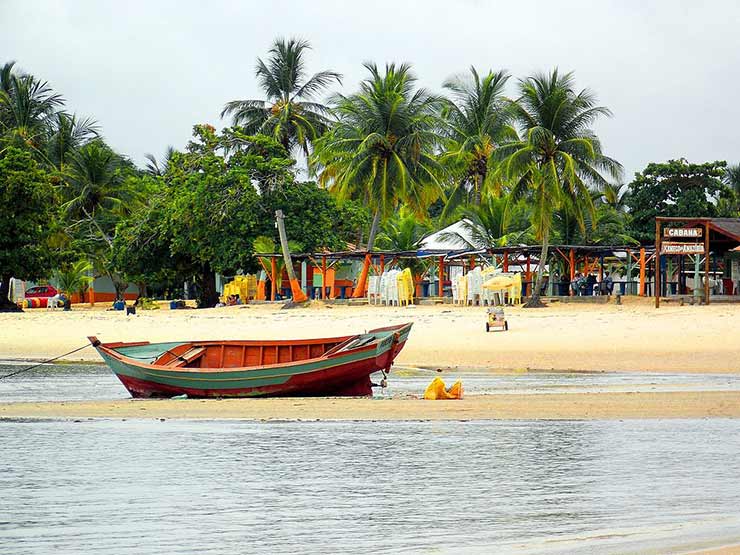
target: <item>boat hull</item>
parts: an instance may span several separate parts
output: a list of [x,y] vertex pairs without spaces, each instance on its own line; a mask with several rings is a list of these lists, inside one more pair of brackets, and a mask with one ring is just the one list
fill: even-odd
[[[403,347],[409,335],[411,324],[370,331],[379,335],[378,339],[368,346],[313,359],[284,364],[277,364],[248,368],[230,368],[226,369],[202,368],[171,369],[137,361],[103,345],[96,346],[103,358],[132,396],[138,398],[163,397],[167,398],[184,394],[196,398],[310,396],[366,396],[372,394],[370,374],[383,370],[388,370]],[[165,344],[170,348],[178,344]]]

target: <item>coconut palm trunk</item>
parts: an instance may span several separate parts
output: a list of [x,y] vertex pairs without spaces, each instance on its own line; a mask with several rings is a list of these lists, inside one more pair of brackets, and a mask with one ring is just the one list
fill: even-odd
[[549,238],[550,230],[548,226],[544,231],[542,239],[542,245],[535,283],[528,301],[524,304],[525,308],[533,308],[542,307],[546,306],[540,301],[540,292],[542,288],[543,281],[544,267],[548,259],[549,245]]
[[353,294],[353,298],[359,298],[364,297],[369,270],[371,262],[371,254],[375,241],[379,227],[380,219],[380,209],[378,208],[375,212],[368,239],[367,248],[367,253],[364,260],[363,267]]

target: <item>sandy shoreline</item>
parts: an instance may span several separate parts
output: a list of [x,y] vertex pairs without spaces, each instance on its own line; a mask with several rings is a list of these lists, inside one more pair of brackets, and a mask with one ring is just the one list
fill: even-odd
[[496,420],[500,419],[581,420],[663,418],[740,418],[740,392],[611,393],[537,394],[473,395],[457,401],[425,401],[421,399],[321,398],[199,400],[136,400],[57,402],[17,402],[0,404],[0,419],[15,418],[117,418],[284,420],[346,420],[359,421],[432,420]]
[[[120,312],[79,309],[67,312],[28,311],[22,314],[0,314],[0,359],[38,359],[56,356],[84,344],[86,335],[96,335],[104,341],[115,341],[247,338],[300,338],[343,335],[405,321],[415,322],[411,337],[397,360],[398,365],[444,368],[530,369],[547,370],[685,372],[740,372],[740,305],[687,306],[667,305],[655,310],[648,299],[631,298],[621,305],[554,304],[543,310],[507,309],[510,331],[485,334],[485,308],[444,305],[397,308],[338,305],[285,310],[273,305],[252,305],[219,309],[172,311],[147,311],[128,318]],[[67,360],[100,361],[94,350],[87,349],[71,356]]]

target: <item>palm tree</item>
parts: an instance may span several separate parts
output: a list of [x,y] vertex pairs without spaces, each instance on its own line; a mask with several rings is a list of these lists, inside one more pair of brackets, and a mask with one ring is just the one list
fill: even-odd
[[98,269],[106,273],[113,282],[116,292],[116,298],[121,299],[128,284],[114,268],[113,258],[115,227],[121,215],[129,214],[138,203],[140,194],[132,188],[128,186],[121,173],[124,162],[121,157],[100,140],[96,139],[78,149],[71,158],[63,186],[63,194],[66,199],[61,208],[68,222],[67,232],[90,246],[86,250]]
[[[437,142],[438,110],[441,100],[422,89],[416,89],[416,78],[407,64],[387,64],[383,73],[373,63],[365,63],[370,76],[360,84],[360,91],[350,96],[338,95],[333,99],[338,120],[329,133],[317,141],[314,162],[322,166],[318,181],[333,190],[340,199],[347,198],[363,202],[373,210],[374,216],[367,244],[367,250],[372,251],[380,221],[394,212],[402,201],[420,215],[442,191],[439,179],[442,169],[434,154],[434,147]],[[370,261],[368,255],[354,295],[359,296],[363,294]]]
[[630,194],[629,185],[625,184],[618,184],[606,183],[601,190],[600,202],[613,208],[619,213],[627,213],[628,201]]
[[144,156],[147,161],[144,171],[148,174],[155,177],[163,177],[167,171],[171,160],[176,151],[173,146],[168,146],[163,157],[159,161],[153,154],[147,153]]
[[[416,251],[420,242],[431,230],[430,223],[419,219],[413,211],[402,208],[384,223],[377,239],[378,246],[382,249],[394,251]],[[410,268],[415,278],[425,271],[425,265],[423,261],[417,258],[402,259],[398,262],[401,269]]]
[[49,163],[58,170],[63,170],[72,154],[83,145],[99,136],[99,129],[96,122],[91,118],[78,119],[75,114],[71,115],[63,112],[58,112],[50,118],[46,151],[46,157]]
[[523,203],[514,199],[513,195],[508,193],[497,197],[490,195],[484,198],[480,205],[471,205],[459,212],[461,219],[460,225],[466,233],[452,232],[443,234],[443,238],[458,242],[461,248],[481,249],[513,245],[526,242],[532,236],[532,229],[528,207]]
[[518,139],[515,129],[510,124],[512,115],[511,102],[504,96],[503,91],[509,76],[504,69],[496,73],[489,71],[482,79],[475,68],[470,67],[471,76],[457,76],[446,81],[442,86],[451,92],[452,99],[445,102],[442,113],[444,120],[442,131],[445,142],[445,152],[442,157],[442,162],[450,166],[453,174],[458,176],[455,189],[447,206],[454,207],[468,191],[472,191],[474,205],[480,205],[482,192],[495,172],[489,172],[493,152],[501,142]]
[[726,167],[724,179],[725,183],[733,189],[736,195],[740,196],[740,163]]
[[78,293],[81,300],[94,279],[90,274],[92,266],[89,262],[83,259],[65,266],[56,272],[55,279],[58,284],[60,290],[71,296],[72,293]]
[[59,94],[55,94],[46,81],[40,81],[31,75],[19,73],[14,70],[14,62],[9,62],[0,67],[0,153],[4,148],[2,143],[32,150],[44,160],[43,148],[51,120],[64,104],[64,100]]
[[605,171],[617,180],[621,175],[621,164],[602,154],[600,141],[591,129],[593,122],[601,116],[612,116],[606,107],[597,106],[595,95],[587,89],[575,92],[572,72],[561,76],[556,68],[552,73],[535,75],[519,82],[520,96],[514,106],[515,115],[521,126],[524,139],[500,147],[500,152],[503,157],[502,172],[514,182],[513,191],[516,196],[528,195],[533,205],[533,222],[536,238],[542,242],[536,285],[526,307],[541,306],[539,299],[544,266],[548,257],[548,250],[554,210],[563,207],[574,217],[580,228],[584,228],[584,215],[593,214],[595,209],[589,186],[603,188],[608,182],[600,173]]
[[234,124],[243,126],[246,135],[264,134],[273,136],[289,153],[297,146],[308,156],[312,142],[324,133],[329,123],[327,107],[313,100],[333,82],[341,84],[341,74],[331,71],[321,71],[307,78],[304,57],[306,51],[310,49],[308,41],[293,39],[279,39],[274,42],[266,62],[258,58],[256,72],[260,85],[267,96],[267,100],[236,100],[226,103],[220,117],[231,116]]

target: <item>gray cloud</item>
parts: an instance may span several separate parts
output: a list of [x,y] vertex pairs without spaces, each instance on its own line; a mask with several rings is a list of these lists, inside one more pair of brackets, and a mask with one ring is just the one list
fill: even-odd
[[192,124],[206,122],[224,126],[217,116],[226,100],[262,97],[252,73],[256,56],[264,56],[275,36],[301,36],[315,46],[308,63],[311,70],[330,68],[344,73],[346,91],[353,90],[364,74],[361,62],[411,61],[423,85],[437,91],[444,79],[473,65],[480,70],[506,68],[517,77],[556,67],[575,72],[578,85],[596,90],[601,103],[612,109],[615,117],[596,126],[608,154],[623,162],[627,180],[649,162],[684,156],[693,161],[721,159],[740,162],[740,141],[738,137],[740,72],[740,3],[733,1],[698,2],[678,1],[579,1],[512,3],[485,1],[454,2],[437,0],[410,2],[378,0],[371,3],[316,0],[311,2],[87,1],[53,1],[1,0],[0,13],[4,31],[0,36],[0,62],[15,59],[22,68],[46,79],[68,99],[69,109],[97,118],[110,145],[140,162],[145,152],[162,153],[168,144],[181,148],[188,139]]

